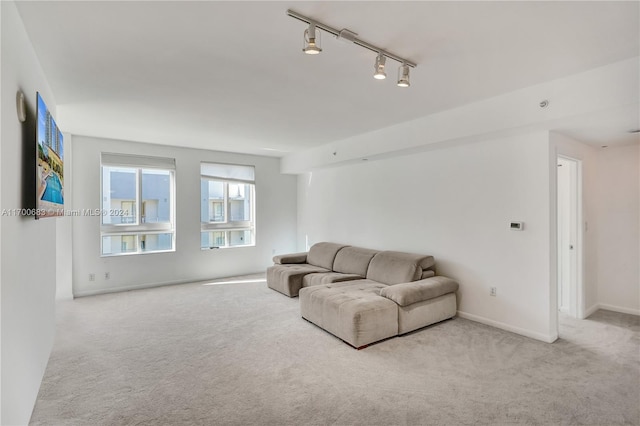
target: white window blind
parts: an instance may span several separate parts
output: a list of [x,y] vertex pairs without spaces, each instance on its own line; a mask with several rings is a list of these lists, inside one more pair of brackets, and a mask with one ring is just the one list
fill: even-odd
[[255,183],[255,168],[254,166],[213,163],[201,163],[201,174],[203,178],[211,178],[221,180],[228,180],[249,183]]
[[175,170],[175,159],[171,158],[158,157],[134,155],[115,153],[101,153],[101,164],[104,166],[127,167],[146,168],[170,169]]

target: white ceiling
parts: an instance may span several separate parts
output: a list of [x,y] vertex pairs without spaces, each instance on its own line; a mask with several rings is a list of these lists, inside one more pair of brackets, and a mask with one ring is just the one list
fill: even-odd
[[[183,1],[169,2],[19,1],[18,9],[54,93],[61,127],[70,133],[192,147],[279,156],[392,125],[640,55],[639,2],[365,2],[253,2]],[[367,41],[419,63],[411,72],[411,88],[395,87],[397,63],[388,60],[388,80],[373,80],[374,53],[323,34],[323,54],[309,57],[301,52],[305,24],[285,15],[289,8],[339,29],[348,28]],[[563,128],[593,144],[612,143],[611,134],[622,134],[621,142],[630,141],[627,131],[638,123],[632,113],[629,118],[607,117],[601,129],[595,119],[588,128]]]

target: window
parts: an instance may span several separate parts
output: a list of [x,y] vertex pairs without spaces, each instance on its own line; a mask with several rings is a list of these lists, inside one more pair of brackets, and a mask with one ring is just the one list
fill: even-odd
[[101,256],[137,254],[157,252],[175,251],[175,160],[162,158],[103,153],[101,157],[101,198],[102,202],[101,243]]
[[253,166],[233,165],[214,163],[201,163],[201,248],[206,249],[245,246],[251,246],[255,244],[255,171]]

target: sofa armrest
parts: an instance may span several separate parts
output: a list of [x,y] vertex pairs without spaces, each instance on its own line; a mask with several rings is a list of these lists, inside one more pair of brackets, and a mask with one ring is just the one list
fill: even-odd
[[285,254],[281,255],[277,255],[273,257],[273,262],[276,264],[302,264],[306,263],[307,257],[307,252],[303,252],[301,253]]
[[385,287],[380,291],[380,295],[389,299],[401,306],[407,306],[417,302],[425,301],[431,299],[450,293],[455,292],[459,286],[457,282],[449,278],[440,276],[433,277],[417,281],[392,285]]

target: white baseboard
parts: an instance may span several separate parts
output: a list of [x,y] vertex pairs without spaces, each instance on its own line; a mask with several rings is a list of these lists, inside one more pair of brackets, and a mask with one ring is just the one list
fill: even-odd
[[93,296],[97,295],[115,293],[128,291],[139,290],[150,288],[167,286],[172,285],[185,284],[194,281],[187,281],[183,282],[170,282],[148,283],[140,285],[135,285],[116,287],[107,288],[85,291],[74,291],[74,298]]
[[458,311],[457,314],[459,317],[467,319],[504,330],[527,337],[548,343],[552,343],[559,338],[557,334],[550,335],[542,333],[513,326],[469,313]]
[[596,303],[596,304],[585,310],[584,315],[582,319],[584,319],[588,317],[594,313],[600,308],[599,304]]
[[[73,291],[73,298],[85,297],[106,294],[146,289],[160,287],[175,285],[207,283],[208,282],[223,279],[228,277],[216,277],[218,278],[184,280],[180,281],[173,281],[148,283],[137,285],[129,285],[85,291]],[[262,273],[262,271],[253,273],[239,274],[240,275],[250,275]]]
[[607,310],[616,312],[640,316],[640,310],[636,309],[621,307],[616,306],[607,304],[600,303],[597,305],[599,309]]

